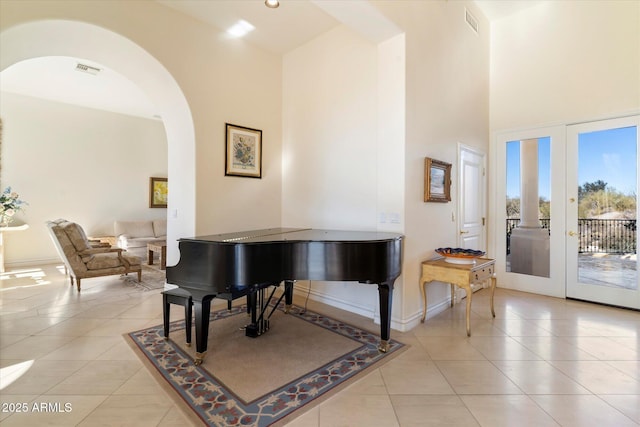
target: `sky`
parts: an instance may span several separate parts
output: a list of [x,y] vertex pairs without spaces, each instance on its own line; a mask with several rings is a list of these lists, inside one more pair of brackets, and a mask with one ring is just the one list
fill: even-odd
[[[607,189],[615,189],[625,194],[637,194],[636,175],[637,150],[636,146],[637,136],[637,127],[627,127],[579,134],[578,147],[578,185],[601,180],[607,183]],[[519,141],[507,142],[507,197],[519,197],[520,174]],[[538,143],[539,177],[539,195],[549,200],[551,191],[550,176],[550,137],[540,138]],[[565,182],[564,177],[561,182]]]

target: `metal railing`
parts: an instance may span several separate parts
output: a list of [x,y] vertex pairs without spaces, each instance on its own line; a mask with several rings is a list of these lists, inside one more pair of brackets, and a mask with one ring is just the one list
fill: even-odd
[[[626,253],[636,253],[637,248],[636,231],[636,219],[579,219],[578,224],[579,246],[579,253],[613,253],[617,254]],[[510,254],[510,239],[512,230],[517,226],[520,220],[519,218],[510,218],[506,220],[507,244],[507,254]],[[550,219],[540,219],[542,227],[550,230]]]

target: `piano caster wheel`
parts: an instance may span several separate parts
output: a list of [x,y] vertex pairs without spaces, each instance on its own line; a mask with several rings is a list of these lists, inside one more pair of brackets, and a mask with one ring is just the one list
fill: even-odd
[[381,340],[378,348],[379,352],[383,353],[387,353],[390,347],[389,342],[386,340]]
[[284,312],[285,314],[289,314],[292,306],[291,304],[286,304],[285,307]]
[[191,343],[185,343],[186,347],[191,347]]
[[206,352],[200,353],[196,352],[194,361],[194,365],[197,366],[201,365],[203,363],[204,357],[206,354]]

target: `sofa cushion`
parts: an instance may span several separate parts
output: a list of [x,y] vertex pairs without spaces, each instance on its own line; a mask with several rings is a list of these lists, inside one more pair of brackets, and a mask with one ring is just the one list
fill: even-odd
[[151,236],[152,237],[131,238],[127,238],[126,241],[121,241],[121,243],[126,244],[126,248],[122,248],[128,250],[135,248],[146,248],[149,242],[154,242],[160,240],[155,237]]
[[157,238],[166,238],[167,223],[167,219],[162,219],[158,220],[154,220],[153,223],[154,236]]
[[117,236],[124,235],[130,238],[149,237],[154,236],[153,226],[152,221],[148,220],[146,221],[116,221],[114,224],[115,235]]

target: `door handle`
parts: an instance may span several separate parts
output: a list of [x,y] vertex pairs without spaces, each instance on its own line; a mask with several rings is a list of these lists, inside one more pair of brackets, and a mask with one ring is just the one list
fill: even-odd
[[570,236],[576,236],[577,234],[577,233],[573,231],[569,231],[568,234]]
[[468,231],[460,231],[461,236],[463,234],[467,234],[470,232]]

